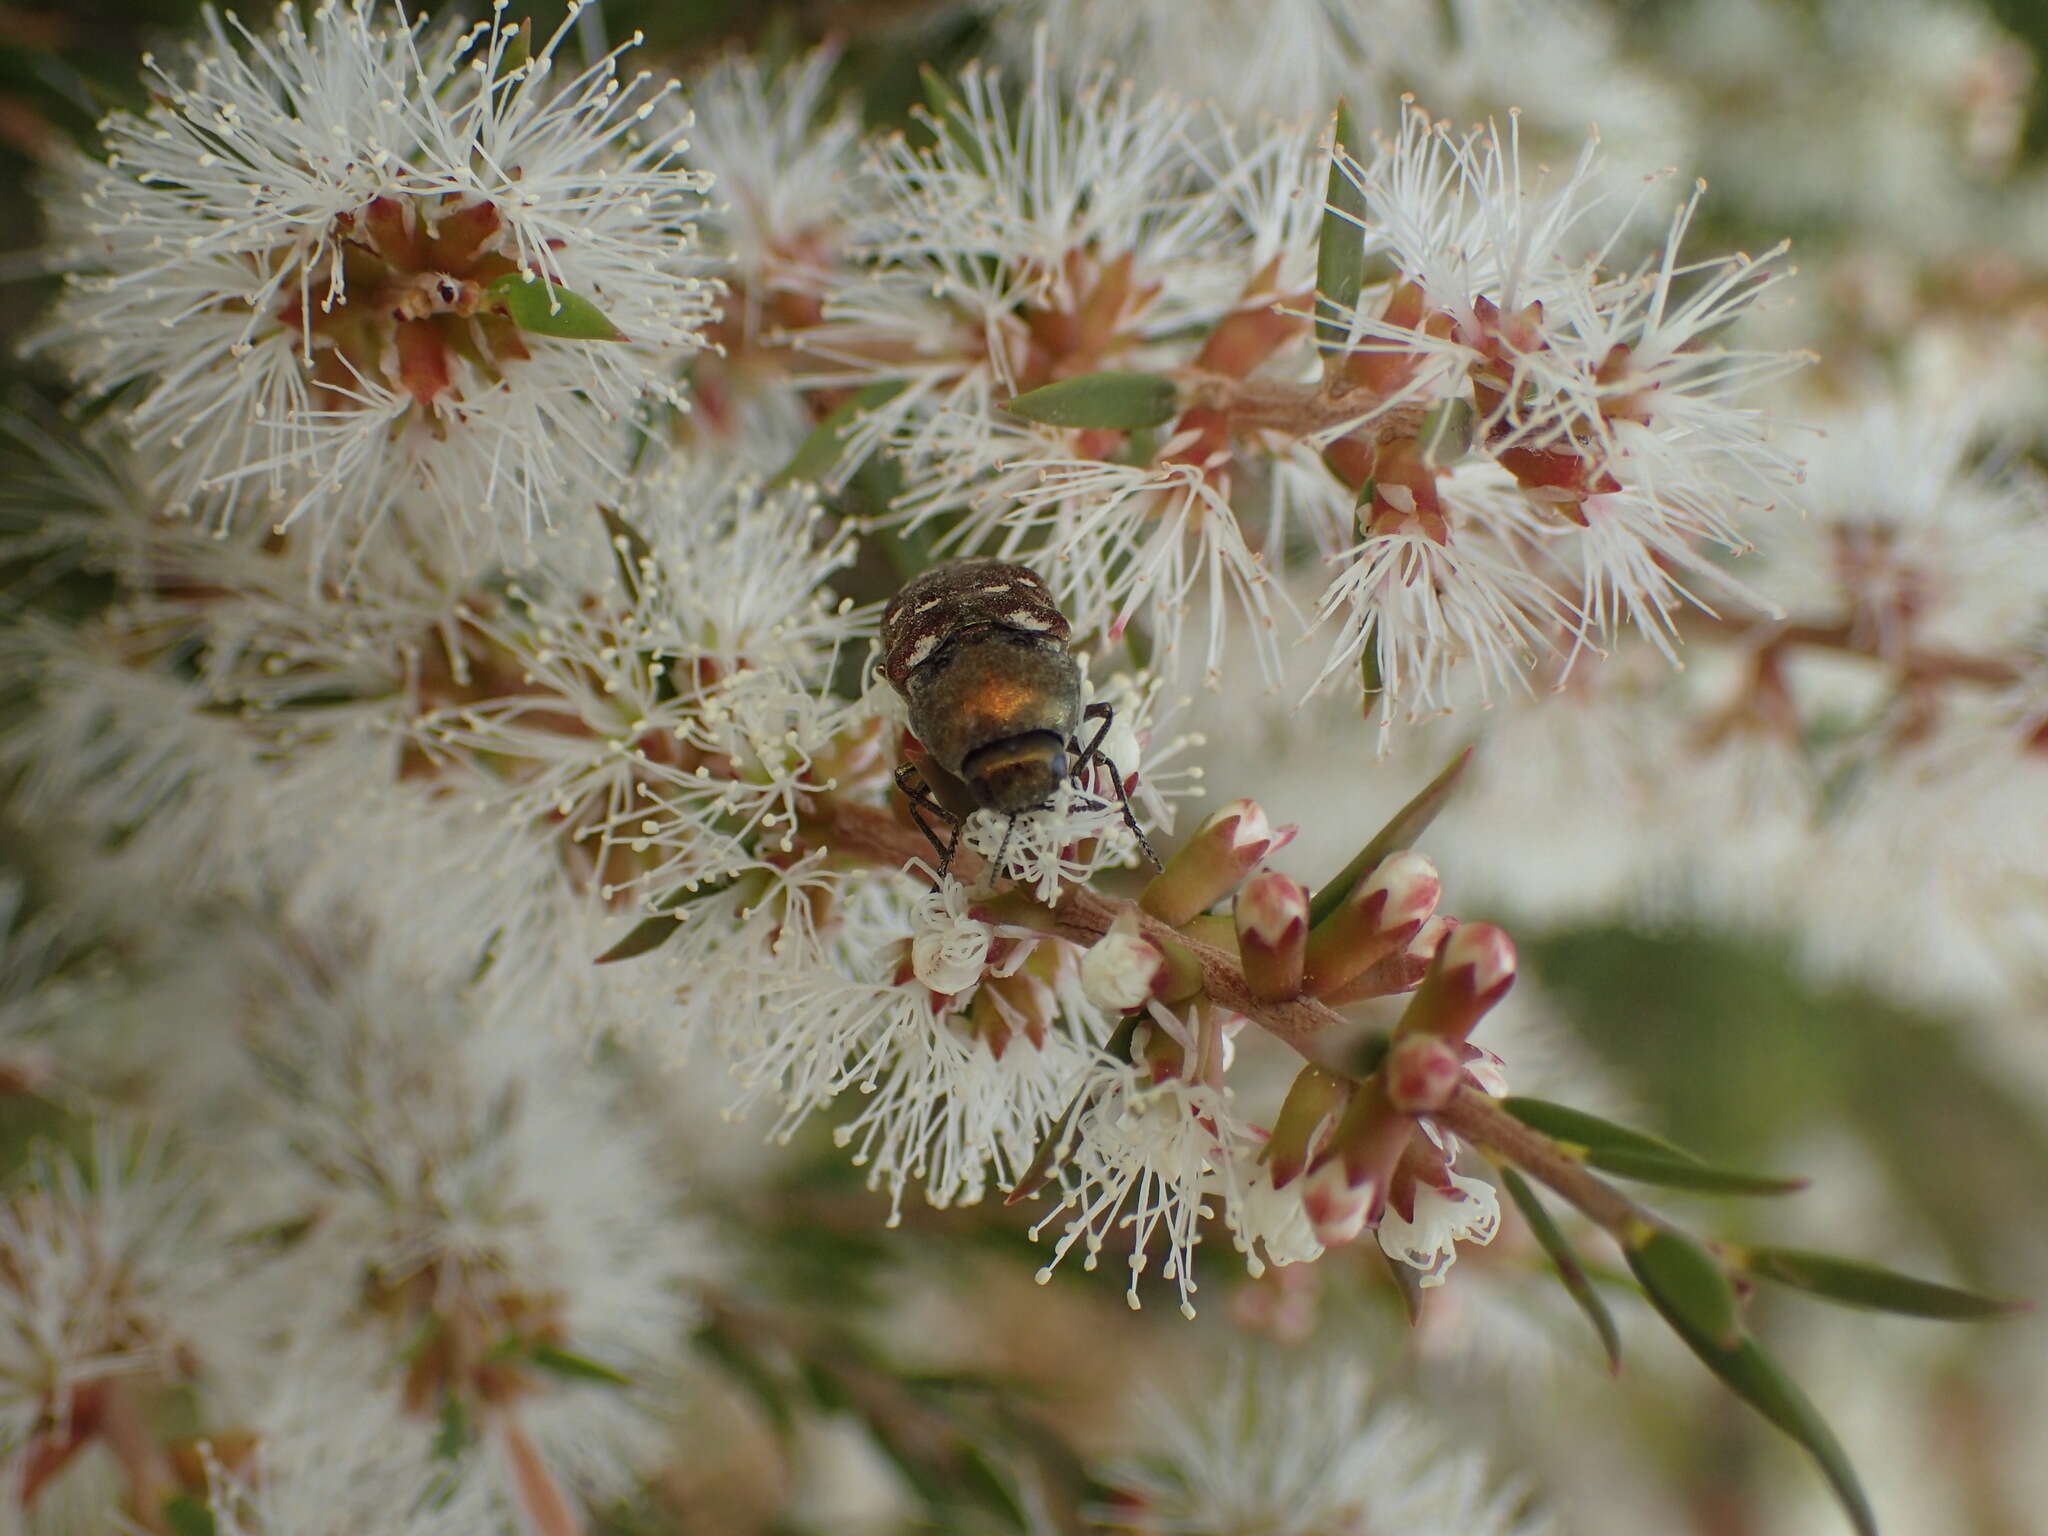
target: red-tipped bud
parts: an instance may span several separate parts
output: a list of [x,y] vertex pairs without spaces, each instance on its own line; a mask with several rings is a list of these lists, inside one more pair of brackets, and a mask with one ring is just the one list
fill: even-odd
[[1425,1035],[1461,1043],[1485,1013],[1499,1001],[1513,983],[1516,966],[1515,947],[1505,932],[1492,924],[1474,923],[1460,925],[1440,948],[1424,982],[1412,998],[1397,1028],[1397,1037]]
[[1296,882],[1277,871],[1263,870],[1254,876],[1239,890],[1233,910],[1244,977],[1255,998],[1278,1000],[1295,998],[1302,992],[1309,909],[1308,893]]
[[[1376,1074],[1354,1090],[1350,1103],[1303,1183],[1303,1198],[1312,1222],[1316,1220],[1314,1202],[1322,1202],[1334,1231],[1353,1221],[1362,1226],[1378,1218],[1393,1172],[1416,1129],[1414,1118],[1392,1106],[1382,1076]],[[1346,1191],[1363,1203],[1363,1210],[1355,1215],[1341,1192]]]
[[1043,979],[1027,970],[1018,970],[1008,975],[988,977],[976,993],[969,1017],[978,1036],[984,1039],[998,1060],[1012,1037],[1022,1034],[1034,1048],[1042,1048],[1058,1006],[1052,989]]
[[1319,1150],[1336,1117],[1344,1110],[1354,1088],[1350,1082],[1311,1064],[1303,1068],[1291,1084],[1263,1153],[1275,1189],[1286,1187],[1303,1172]]
[[1459,1086],[1463,1076],[1462,1049],[1430,1035],[1412,1035],[1395,1042],[1382,1069],[1389,1100],[1398,1109],[1411,1114],[1427,1114],[1442,1110]]
[[1311,1172],[1302,1185],[1303,1210],[1317,1241],[1328,1249],[1354,1241],[1363,1231],[1378,1192],[1369,1186],[1352,1186],[1340,1161],[1330,1161]]
[[1219,808],[1167,862],[1165,868],[1151,881],[1140,896],[1140,906],[1170,926],[1181,927],[1230,894],[1265,857],[1293,839],[1294,827],[1272,828],[1263,810],[1254,801],[1239,799]]
[[1426,857],[1409,849],[1390,855],[1346,897],[1344,903],[1311,930],[1306,943],[1304,982],[1307,992],[1320,997],[1334,992],[1368,969],[1399,953],[1411,942],[1434,911],[1441,889],[1437,870]]
[[1460,925],[1457,918],[1438,913],[1430,918],[1402,950],[1379,961],[1342,986],[1325,995],[1324,1000],[1335,1007],[1375,997],[1396,995],[1414,990],[1425,978],[1437,952],[1448,937]]
[[1090,1001],[1112,1014],[1127,1013],[1143,1006],[1150,999],[1167,995],[1172,971],[1162,950],[1141,936],[1135,914],[1126,911],[1082,956],[1079,971],[1083,991]]

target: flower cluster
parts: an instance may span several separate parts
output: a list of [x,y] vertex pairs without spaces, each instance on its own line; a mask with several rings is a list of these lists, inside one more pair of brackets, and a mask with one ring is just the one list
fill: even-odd
[[676,141],[641,137],[663,94],[643,75],[624,81],[613,53],[563,80],[555,68],[576,13],[536,49],[527,23],[435,28],[336,0],[304,19],[289,5],[262,36],[232,17],[210,16],[208,42],[183,70],[155,70],[156,105],[140,116],[116,112],[103,123],[107,157],[75,162],[53,208],[59,217],[58,260],[72,281],[46,336],[90,394],[126,394],[119,415],[161,476],[165,502],[226,524],[248,503],[282,527],[309,515],[327,546],[361,537],[412,508],[488,539],[535,532],[558,506],[609,493],[627,467],[627,444],[605,428],[647,404],[681,406],[670,375],[701,344],[713,297],[689,238],[708,180],[682,164]]
[[[1904,966],[1946,992],[2040,957],[2043,496],[2005,441],[2010,391],[1852,388],[1789,436],[1764,405],[1810,359],[1769,325],[1784,255],[1691,255],[1702,196],[1638,174],[1638,151],[1673,136],[1587,7],[1393,5],[1370,31],[1329,5],[981,0],[997,64],[928,72],[918,122],[869,136],[838,91],[861,38],[768,66],[730,57],[679,80],[630,71],[584,0],[546,37],[504,12],[467,27],[352,0],[252,24],[226,13],[51,178],[49,263],[65,280],[38,347],[74,389],[75,417],[14,433],[40,464],[0,501],[0,567],[30,576],[0,614],[0,1525],[278,1536],[297,1530],[570,1536],[675,1497],[701,1426],[788,1447],[856,1420],[948,1528],[1033,1524],[1079,1484],[1074,1454],[1031,1475],[990,1450],[1046,1438],[929,1365],[943,1327],[888,1360],[869,1295],[915,1296],[922,1250],[892,1247],[895,1285],[863,1285],[873,1224],[1044,1240],[1032,1269],[1122,1267],[1124,1299],[1195,1310],[1197,1249],[1229,1242],[1238,1322],[1309,1312],[1315,1278],[1366,1268],[1412,1320],[1450,1317],[1471,1273],[1546,1259],[1612,1359],[1620,1337],[1574,1241],[1603,1241],[1693,1354],[1812,1454],[1859,1525],[1869,1512],[1833,1436],[1750,1335],[1745,1304],[1761,1280],[1920,1316],[1991,1317],[2004,1304],[1809,1251],[1702,1241],[1610,1180],[1748,1195],[1793,1189],[1524,1092],[1476,1036],[1517,976],[1508,932],[1443,910],[1443,879],[1538,922],[1636,901],[1687,860],[1694,894],[1851,964]],[[1359,1372],[1241,1376],[1169,1435],[1164,1469],[1101,1466],[1129,1530],[1529,1529],[1475,1468],[1365,1408]],[[1470,753],[1382,822],[1360,766],[1466,705],[1501,705],[1465,816],[1430,832]],[[1259,731],[1248,691],[1342,695],[1343,737]],[[1627,148],[1580,138],[1570,73],[1597,66]],[[1823,895],[1831,880],[1892,899],[1880,942]],[[1173,835],[1205,775],[1256,791]],[[1312,755],[1306,834],[1268,818]],[[1299,1436],[1247,1471],[1265,1413]],[[1495,99],[1521,73],[1539,77],[1527,118]],[[730,1153],[708,1111],[758,1122]],[[752,1529],[695,1504],[673,1524]]]

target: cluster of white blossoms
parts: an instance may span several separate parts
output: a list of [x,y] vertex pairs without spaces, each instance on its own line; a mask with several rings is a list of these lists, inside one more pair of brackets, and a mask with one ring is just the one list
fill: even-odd
[[1365,1369],[1328,1362],[1304,1366],[1270,1355],[1238,1358],[1217,1379],[1172,1397],[1157,1392],[1145,1413],[1144,1451],[1109,1468],[1108,1479],[1120,1502],[1111,1530],[1142,1532],[1198,1531],[1297,1536],[1400,1530],[1436,1536],[1538,1536],[1549,1524],[1522,1511],[1527,1498],[1492,1488],[1482,1459],[1448,1444],[1407,1409],[1377,1400]]
[[[1678,614],[1728,587],[1715,556],[1741,551],[1794,490],[1798,467],[1756,404],[1763,386],[1802,363],[1797,353],[1734,348],[1717,339],[1785,275],[1774,254],[1700,262],[1680,253],[1699,198],[1682,200],[1654,254],[1625,259],[1654,180],[1618,196],[1592,143],[1562,177],[1524,166],[1519,119],[1460,133],[1411,104],[1374,143],[1333,144],[1325,122],[1242,124],[1100,76],[1065,90],[1041,32],[1022,96],[1013,103],[988,72],[933,90],[929,146],[885,139],[868,157],[868,196],[845,216],[850,261],[825,281],[822,324],[789,328],[817,389],[865,385],[864,408],[840,432],[845,466],[880,448],[901,472],[896,514],[949,550],[1038,560],[1079,627],[1114,643],[1129,629],[1212,682],[1228,650],[1248,647],[1277,673],[1283,641],[1310,634],[1323,645],[1325,682],[1365,670],[1385,726],[1472,700],[1492,702],[1634,626],[1671,646]],[[1325,586],[1306,621],[1283,574],[1321,557]]]
[[246,508],[283,527],[309,515],[326,545],[359,538],[413,508],[485,540],[533,534],[558,508],[609,494],[628,468],[632,441],[611,424],[647,407],[683,405],[672,374],[702,340],[716,298],[690,234],[709,180],[682,166],[679,141],[640,133],[674,83],[620,77],[616,53],[572,73],[556,66],[578,9],[536,49],[528,27],[498,19],[466,29],[336,0],[303,17],[289,5],[259,34],[232,16],[208,15],[209,42],[185,67],[153,67],[155,106],[104,120],[105,158],[76,160],[50,203],[68,289],[46,336],[87,393],[126,395],[118,415],[151,460],[167,505],[227,524]]
[[[1701,260],[1685,249],[1702,200],[1586,144],[1556,170],[1539,163],[1580,103],[1556,83],[1610,53],[1605,31],[1491,2],[1452,8],[1549,58],[1545,101],[1458,128],[1387,87],[1433,81],[1460,111],[1495,105],[1512,49],[1464,50],[1436,5],[1396,5],[1379,36],[1334,4],[1199,7],[1287,45],[1237,59],[1182,8],[1070,0],[980,6],[1015,65],[933,74],[916,132],[864,136],[828,49],[768,68],[731,58],[684,82],[630,72],[585,0],[546,38],[504,13],[467,27],[353,0],[253,23],[227,14],[51,180],[51,266],[66,282],[37,344],[76,389],[77,424],[20,432],[43,466],[6,507],[0,560],[37,578],[0,617],[0,815],[26,851],[0,875],[0,1095],[48,1107],[56,1143],[0,1183],[0,1510],[165,1532],[572,1536],[669,1466],[698,1329],[728,1353],[764,1336],[771,1380],[860,1355],[755,1307],[663,1136],[710,1104],[757,1114],[775,1143],[834,1142],[887,1204],[876,1220],[1032,1196],[1048,1262],[1123,1263],[1128,1297],[1194,1308],[1196,1249],[1228,1241],[1254,1281],[1363,1249],[1416,1307],[1501,1221],[1502,1062],[1468,1037],[1516,974],[1506,933],[1440,912],[1437,869],[1412,846],[1463,765],[1444,773],[1315,895],[1267,861],[1295,835],[1240,799],[1174,840],[1209,744],[1187,713],[1205,687],[1231,789],[1281,790],[1237,683],[1339,695],[1359,761],[1467,705],[1499,705],[1495,764],[1444,846],[1495,894],[1503,817],[1572,846],[1560,884],[1597,911],[1641,893],[1644,822],[1682,814],[1721,873],[1807,898],[1789,829],[1842,817],[1835,877],[1869,884],[1902,859],[1935,860],[1966,967],[2047,942],[2038,896],[2043,746],[2039,488],[1981,451],[1994,413],[1910,401],[1785,441],[1761,403],[1806,357],[1732,336],[1788,272],[1781,251]],[[1115,1476],[1146,1530],[1530,1529],[1463,1458],[1438,1457],[1337,1374],[1282,1389],[1245,1376],[1182,1428],[1165,1471]],[[1074,687],[1008,672],[928,703],[966,733],[1026,704],[1071,722],[969,743],[1038,752],[1060,783],[1022,813],[937,762],[881,661],[882,605],[900,584],[957,555],[1028,563],[1073,625],[1071,656],[1035,625],[985,621]],[[1318,752],[1314,859],[1360,847]],[[1628,1242],[1632,1228],[1557,1159],[1582,1211]],[[1821,945],[1854,952],[1877,930],[1813,924]],[[1312,1428],[1268,1457],[1256,1417]],[[1677,132],[1640,100],[1631,145]],[[1134,81],[1072,68],[1097,53],[1126,58]]]

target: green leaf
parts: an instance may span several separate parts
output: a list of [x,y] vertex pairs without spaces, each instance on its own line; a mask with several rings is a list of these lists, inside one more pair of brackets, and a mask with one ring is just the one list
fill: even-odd
[[[1327,184],[1324,216],[1319,237],[1316,306],[1318,347],[1326,357],[1342,353],[1347,327],[1346,317],[1356,306],[1364,286],[1367,265],[1363,224],[1366,206],[1363,190],[1343,171],[1340,159],[1333,158]],[[1334,148],[1348,153],[1359,143],[1358,132],[1347,105],[1340,100],[1335,111]]]
[[1683,1321],[1687,1330],[1723,1348],[1733,1347],[1743,1334],[1735,1288],[1721,1262],[1701,1243],[1674,1228],[1646,1225],[1623,1246],[1628,1265],[1662,1313]]
[[624,336],[591,301],[550,283],[536,274],[509,273],[492,282],[487,290],[522,331],[560,339],[607,341],[625,340]]
[[1599,1338],[1611,1372],[1618,1372],[1621,1365],[1621,1349],[1617,1326],[1603,1298],[1597,1293],[1572,1244],[1530,1186],[1513,1167],[1503,1163],[1495,1169],[1535,1238],[1551,1260],[1564,1287],[1591,1324]]
[[1753,1174],[1720,1169],[1689,1157],[1673,1158],[1615,1150],[1588,1154],[1588,1165],[1628,1180],[1666,1187],[1732,1195],[1768,1196],[1795,1193],[1807,1188],[1809,1181],[1802,1178]]
[[1104,371],[1066,379],[1012,398],[1004,409],[1030,421],[1062,428],[1134,430],[1158,426],[1170,421],[1177,412],[1177,387],[1171,378],[1144,372]]
[[673,891],[655,902],[655,913],[642,920],[617,943],[594,960],[592,964],[609,964],[646,954],[666,943],[684,924],[674,913],[680,908],[723,892],[736,883],[737,876],[705,881]]
[[1417,431],[1417,439],[1423,447],[1425,462],[1434,467],[1449,467],[1462,461],[1471,450],[1475,431],[1475,413],[1471,402],[1461,399],[1449,399],[1430,410]]
[[599,506],[599,511],[613,549],[615,563],[629,601],[636,604],[640,601],[642,575],[652,559],[651,545],[621,514],[608,506]]
[[1366,879],[1393,852],[1412,847],[1452,794],[1471,757],[1473,748],[1461,750],[1442,771],[1402,808],[1340,872],[1314,894],[1310,904],[1310,927],[1320,923],[1340,906],[1357,883]]
[[1411,1328],[1417,1326],[1421,1319],[1424,1303],[1420,1274],[1373,1243],[1372,1247],[1378,1250],[1395,1288],[1401,1297],[1407,1322]]
[[844,450],[844,439],[848,428],[862,415],[890,401],[906,387],[902,381],[885,381],[864,387],[828,413],[807,436],[790,460],[765,483],[767,490],[797,482],[829,486]]
[[1586,1112],[1545,1100],[1513,1095],[1501,1101],[1501,1106],[1521,1121],[1566,1145],[1594,1168],[1640,1182],[1719,1193],[1763,1195],[1790,1193],[1805,1188],[1807,1180],[1722,1170],[1659,1138],[1623,1127]]
[[1877,1521],[1845,1451],[1805,1394],[1753,1339],[1744,1334],[1731,1344],[1719,1342],[1690,1328],[1684,1319],[1666,1308],[1653,1291],[1649,1298],[1687,1346],[1727,1386],[1810,1454],[1834,1491],[1859,1536],[1878,1536]]
[[183,1492],[171,1495],[163,1504],[164,1523],[170,1536],[216,1536],[217,1528],[214,1517],[208,1505],[192,1495]]
[[525,1351],[525,1357],[536,1367],[567,1379],[624,1388],[633,1384],[630,1377],[614,1368],[582,1355],[542,1342]]
[[476,1432],[466,1407],[460,1398],[452,1394],[443,1400],[436,1432],[430,1452],[435,1460],[452,1461],[460,1459],[476,1439]]
[[979,139],[969,114],[953,89],[938,72],[927,63],[920,65],[920,77],[933,130],[951,143],[978,173],[987,175],[987,168]]
[[1794,1249],[1749,1246],[1733,1255],[1738,1267],[1748,1274],[1778,1282],[1842,1304],[1927,1319],[1959,1321],[1995,1320],[2032,1310],[2027,1301],[1985,1295],[1915,1278],[1872,1264],[1828,1254]]

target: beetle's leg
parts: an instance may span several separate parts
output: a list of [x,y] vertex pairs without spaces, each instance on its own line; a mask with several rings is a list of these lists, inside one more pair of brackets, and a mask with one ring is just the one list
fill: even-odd
[[[939,858],[936,881],[943,881],[961,842],[965,824],[935,798],[913,763],[904,763],[895,770],[894,781],[909,802],[911,818],[933,847]],[[950,842],[942,842],[926,818],[926,811],[935,813],[954,829]]]
[[1084,708],[1082,719],[1101,722],[1086,749],[1079,748],[1077,741],[1073,744],[1078,752],[1076,774],[1085,772],[1090,762],[1099,761],[1110,773],[1124,821],[1135,837],[1148,860],[1158,869],[1163,869],[1163,865],[1147,839],[1133,812],[1121,773],[1101,748],[1114,719],[1113,707],[1106,702],[1097,702]]

